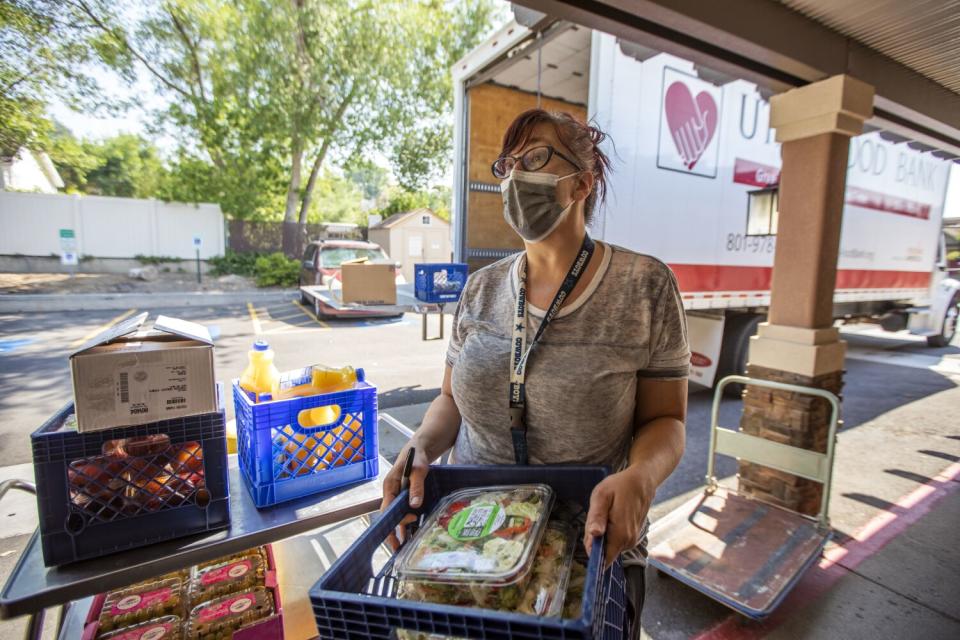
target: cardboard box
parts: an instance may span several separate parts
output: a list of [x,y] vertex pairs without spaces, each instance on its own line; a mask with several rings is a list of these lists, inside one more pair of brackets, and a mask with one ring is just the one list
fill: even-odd
[[345,263],[341,265],[342,303],[356,303],[368,305],[395,305],[397,300],[396,287],[396,269],[394,264],[372,263]]
[[78,430],[82,433],[218,411],[212,340],[206,328],[197,324],[160,315],[149,332],[141,329],[148,313],[142,314],[117,324],[97,336],[70,356]]

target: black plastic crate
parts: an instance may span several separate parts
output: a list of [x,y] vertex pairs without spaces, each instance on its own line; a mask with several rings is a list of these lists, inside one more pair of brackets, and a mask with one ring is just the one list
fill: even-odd
[[607,474],[606,468],[594,466],[432,466],[425,485],[424,507],[418,510],[409,509],[407,491],[402,492],[363,535],[344,553],[310,590],[310,597],[320,636],[325,640],[343,640],[390,639],[398,628],[432,634],[477,640],[623,640],[627,621],[624,573],[619,561],[610,570],[602,571],[603,540],[595,540],[588,566],[581,614],[578,619],[545,618],[521,614],[395,599],[397,582],[393,575],[393,558],[376,574],[372,564],[374,554],[407,513],[429,513],[442,497],[462,488],[512,484],[546,483],[553,488],[559,501],[571,501],[587,509],[592,490]]
[[60,427],[73,410],[73,403],[68,404],[31,435],[43,556],[48,567],[96,557],[188,535],[226,528],[229,524],[229,494],[224,411],[88,433]]

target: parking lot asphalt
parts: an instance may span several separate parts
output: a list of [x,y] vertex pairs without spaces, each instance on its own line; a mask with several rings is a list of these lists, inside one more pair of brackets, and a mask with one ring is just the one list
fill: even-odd
[[[165,309],[164,314],[204,324],[215,338],[216,377],[223,382],[239,377],[247,361],[247,353],[258,333],[274,347],[278,367],[283,371],[320,363],[336,366],[364,367],[369,380],[378,386],[380,406],[385,409],[429,401],[439,393],[446,340],[421,341],[421,317],[409,314],[398,320],[367,319],[319,321],[307,310],[292,301],[262,306],[245,305],[214,308]],[[0,467],[30,461],[30,433],[72,398],[68,355],[120,317],[130,317],[136,310],[14,314],[0,316]],[[429,317],[429,329],[434,336],[438,329],[437,316]],[[232,403],[227,403],[228,418],[233,416]],[[448,315],[445,320],[448,334],[451,320]],[[158,315],[151,310],[149,322]]]

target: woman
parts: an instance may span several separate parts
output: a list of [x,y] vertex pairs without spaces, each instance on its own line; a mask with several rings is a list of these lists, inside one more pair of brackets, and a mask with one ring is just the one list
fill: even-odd
[[653,258],[588,238],[586,227],[605,195],[610,161],[599,147],[606,134],[566,114],[534,109],[519,115],[504,135],[501,155],[491,169],[501,183],[505,219],[524,241],[525,251],[484,268],[470,276],[456,311],[440,396],[431,404],[420,427],[399,456],[384,485],[384,509],[399,492],[402,469],[409,447],[416,447],[410,487],[410,506],[419,507],[429,463],[451,448],[457,464],[603,464],[617,470],[594,489],[586,521],[584,543],[589,551],[593,537],[606,534],[606,563],[623,554],[634,618],[632,636],[639,637],[639,613],[642,607],[647,513],[657,488],[675,468],[683,452],[689,354],[684,313],[675,277],[666,265]]

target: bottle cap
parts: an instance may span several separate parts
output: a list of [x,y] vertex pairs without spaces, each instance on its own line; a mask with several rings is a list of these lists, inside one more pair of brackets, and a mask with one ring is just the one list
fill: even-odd
[[265,351],[270,349],[269,345],[266,341],[262,340],[256,340],[253,345],[253,349],[257,351]]

